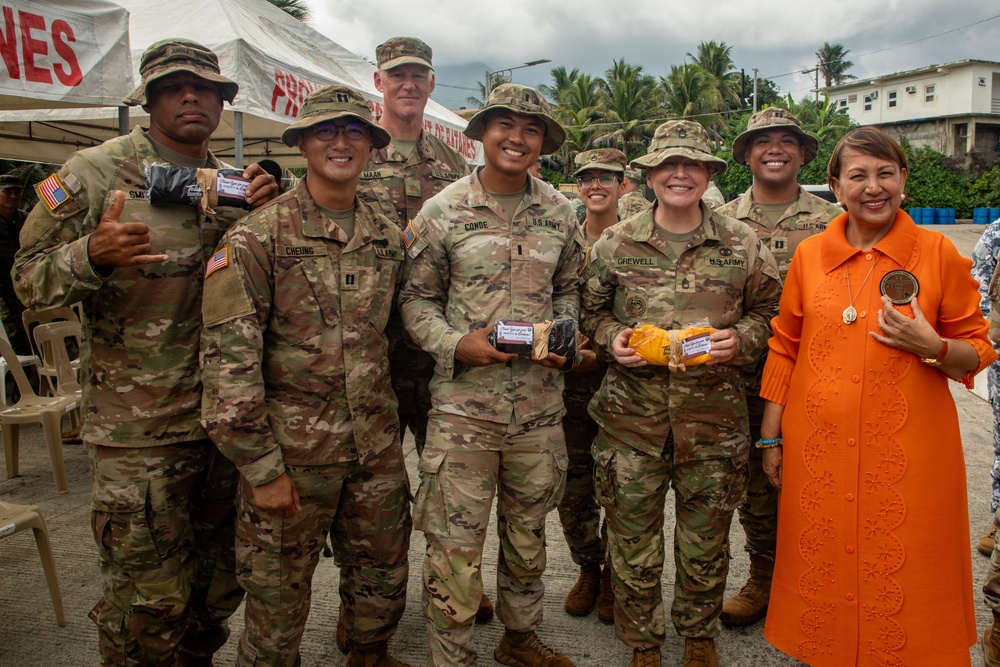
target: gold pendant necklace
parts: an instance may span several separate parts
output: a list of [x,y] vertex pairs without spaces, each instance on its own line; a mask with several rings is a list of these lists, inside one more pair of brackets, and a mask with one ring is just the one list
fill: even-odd
[[[879,253],[876,253],[872,266],[858,290],[858,293],[851,298],[848,307],[843,310],[842,315],[843,321],[845,325],[851,325],[857,318],[857,311],[852,305],[861,292],[873,272],[879,258]],[[847,280],[848,296],[851,297],[851,291],[849,271],[849,262],[846,262],[845,267]]]

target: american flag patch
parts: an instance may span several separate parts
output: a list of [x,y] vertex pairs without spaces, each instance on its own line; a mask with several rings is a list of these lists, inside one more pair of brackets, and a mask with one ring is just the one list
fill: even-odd
[[416,238],[416,234],[412,227],[412,221],[409,221],[402,235],[405,247],[408,248],[412,245]]
[[214,272],[227,266],[228,266],[228,248],[224,247],[212,256],[206,265],[206,271],[205,276],[206,278]]
[[69,201],[69,194],[54,172],[48,177],[36,186],[39,197],[48,207],[52,211],[56,210],[61,205]]

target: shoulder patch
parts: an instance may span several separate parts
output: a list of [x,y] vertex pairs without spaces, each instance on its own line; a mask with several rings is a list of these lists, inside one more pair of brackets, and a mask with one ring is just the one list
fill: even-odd
[[205,276],[206,278],[215,272],[228,266],[229,264],[228,247],[223,247],[210,258],[206,265],[206,271]]
[[411,247],[417,237],[416,233],[412,226],[412,220],[409,220],[404,230],[402,235],[404,244],[407,249]]
[[35,187],[40,199],[44,202],[50,211],[54,211],[70,200],[70,194],[59,179],[57,174],[53,173]]

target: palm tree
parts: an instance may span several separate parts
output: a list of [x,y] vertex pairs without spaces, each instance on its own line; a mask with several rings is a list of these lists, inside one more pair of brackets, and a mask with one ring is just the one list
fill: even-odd
[[664,94],[663,108],[669,116],[680,118],[687,118],[701,123],[717,141],[721,141],[726,124],[724,117],[716,112],[721,106],[720,93],[714,77],[696,64],[686,63],[679,66],[672,66],[669,74],[665,77],[661,77],[660,86]]
[[483,108],[489,93],[498,86],[508,82],[506,78],[500,73],[492,73],[491,78],[489,91],[487,91],[484,82],[477,82],[477,86],[479,90],[479,97],[472,96],[466,97],[466,103],[477,108]]
[[845,81],[856,79],[856,76],[846,73],[855,63],[846,60],[849,50],[844,48],[843,45],[824,42],[823,46],[815,52],[818,60],[818,68],[827,88],[833,85],[838,85]]
[[718,110],[722,111],[741,107],[743,103],[740,99],[738,73],[731,55],[733,47],[724,42],[704,41],[697,46],[696,54],[686,54],[694,63],[711,76],[718,93],[720,106]]
[[267,0],[273,5],[284,11],[297,20],[304,21],[311,17],[304,0]]
[[553,86],[543,84],[539,86],[539,91],[549,99],[552,104],[561,104],[564,91],[570,87],[580,75],[580,69],[574,68],[568,72],[564,66],[558,66],[550,71],[553,81]]
[[643,73],[643,66],[632,65],[622,60],[614,60],[611,68],[606,71],[598,111],[600,122],[606,126],[594,138],[595,143],[617,144],[628,155],[630,144],[641,142],[652,130],[653,120],[659,103],[655,78]]

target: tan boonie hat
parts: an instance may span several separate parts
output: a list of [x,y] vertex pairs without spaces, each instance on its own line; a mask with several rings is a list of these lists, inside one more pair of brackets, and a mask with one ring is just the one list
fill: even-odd
[[572,174],[574,178],[589,170],[600,170],[620,174],[624,174],[627,161],[627,157],[622,151],[612,148],[601,148],[580,152],[575,159],[575,163],[579,168]]
[[711,153],[709,137],[705,129],[698,122],[683,120],[671,120],[662,124],[656,129],[650,146],[646,155],[631,161],[630,166],[645,169],[655,168],[671,157],[680,156],[706,163],[710,173],[724,173],[728,167],[726,160],[715,156]]
[[420,39],[412,37],[394,37],[376,47],[376,57],[378,69],[385,71],[406,64],[416,64],[425,66],[432,69],[432,49]]
[[122,101],[128,106],[144,106],[148,103],[147,92],[150,83],[176,72],[188,72],[206,80],[219,84],[221,95],[224,100],[232,104],[239,88],[238,84],[222,75],[217,55],[207,48],[193,41],[176,38],[157,42],[148,47],[142,55],[140,67],[141,84]]
[[741,164],[746,164],[745,157],[747,145],[755,133],[773,129],[787,129],[799,136],[805,148],[805,159],[803,164],[808,164],[816,157],[818,150],[818,141],[816,137],[804,131],[801,122],[787,110],[777,107],[769,107],[751,116],[748,122],[748,129],[739,135],[734,141],[732,147],[732,156],[735,161]]
[[391,139],[390,134],[373,121],[369,105],[359,93],[352,89],[342,85],[330,85],[314,91],[307,96],[299,110],[296,122],[288,126],[282,133],[281,138],[285,145],[292,147],[296,145],[300,132],[314,125],[346,117],[355,119],[363,123],[369,128],[373,148],[382,148],[389,144]]
[[16,176],[8,174],[0,175],[0,190],[13,189],[23,189],[22,181]]
[[520,115],[539,117],[545,123],[546,131],[540,154],[550,154],[559,149],[565,140],[566,134],[564,129],[552,116],[549,104],[539,92],[531,87],[510,83],[499,85],[490,92],[484,108],[475,114],[469,121],[464,133],[468,137],[475,140],[481,140],[485,129],[485,121],[489,113],[497,109],[506,109]]

